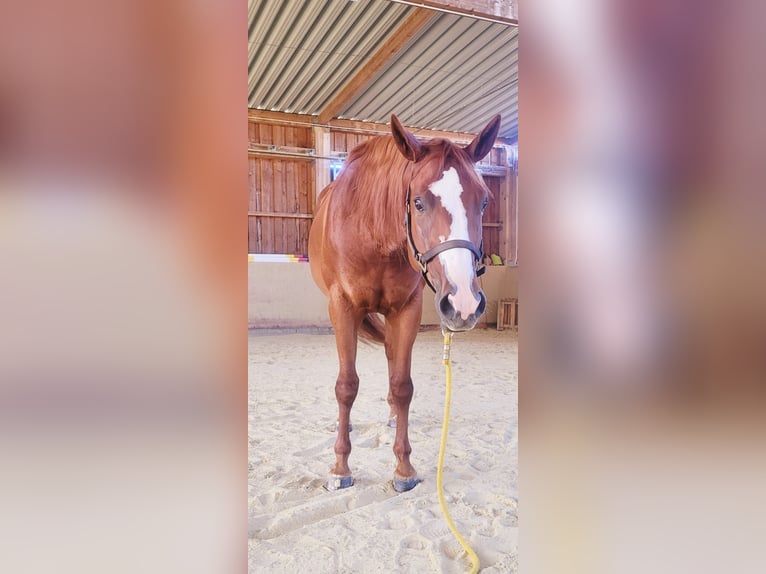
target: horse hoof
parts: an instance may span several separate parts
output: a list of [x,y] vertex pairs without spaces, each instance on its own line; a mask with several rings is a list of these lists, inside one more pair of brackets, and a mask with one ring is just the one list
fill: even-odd
[[[339,428],[339,423],[340,422],[336,421],[335,428],[335,432],[338,432]],[[353,431],[353,427],[352,423],[349,422],[349,432]]]
[[420,480],[417,476],[409,478],[402,478],[394,475],[393,484],[395,491],[400,493],[409,491],[413,489],[416,485],[420,483]]
[[330,491],[334,491],[344,489],[353,486],[354,482],[352,475],[343,476],[332,474],[330,474],[328,479],[324,486],[326,490]]
[[396,428],[397,426],[397,417],[395,416],[393,417],[391,417],[388,421],[387,426],[391,428]]

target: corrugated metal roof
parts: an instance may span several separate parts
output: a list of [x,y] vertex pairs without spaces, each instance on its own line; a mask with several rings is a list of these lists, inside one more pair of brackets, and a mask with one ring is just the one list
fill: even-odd
[[[478,132],[496,112],[503,116],[500,135],[515,142],[518,131],[518,36],[516,27],[457,15],[434,12],[426,25],[390,59],[343,108],[337,117],[386,123],[394,112],[409,127],[472,133]],[[382,0],[350,1],[346,0],[249,0],[249,104],[250,108],[317,115],[417,8]]]

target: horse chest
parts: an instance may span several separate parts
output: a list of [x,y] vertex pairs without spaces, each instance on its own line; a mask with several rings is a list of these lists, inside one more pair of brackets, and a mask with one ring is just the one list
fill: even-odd
[[368,273],[363,280],[357,275],[345,282],[344,289],[348,298],[355,307],[371,312],[387,313],[400,311],[413,297],[417,290],[421,289],[419,275],[408,266],[404,268],[377,268],[374,273]]

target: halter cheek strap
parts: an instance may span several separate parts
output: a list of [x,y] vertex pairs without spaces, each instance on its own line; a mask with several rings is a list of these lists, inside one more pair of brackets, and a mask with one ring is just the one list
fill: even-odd
[[406,202],[406,210],[405,225],[407,234],[408,242],[414,257],[420,266],[421,272],[425,282],[435,294],[436,290],[428,277],[428,272],[427,265],[431,261],[439,254],[447,250],[455,248],[464,248],[469,250],[473,254],[476,264],[476,276],[478,277],[484,274],[486,268],[482,262],[483,246],[483,239],[481,245],[477,248],[473,243],[467,240],[457,239],[448,240],[428,249],[425,253],[421,253],[416,247],[412,233],[410,199],[411,201],[411,180],[407,187]]

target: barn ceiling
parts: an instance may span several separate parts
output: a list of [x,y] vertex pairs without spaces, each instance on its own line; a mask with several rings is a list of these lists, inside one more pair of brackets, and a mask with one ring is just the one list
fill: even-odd
[[387,0],[249,0],[249,108],[314,115],[323,123],[332,118],[388,123],[393,112],[409,127],[469,133],[477,133],[495,113],[503,115],[500,136],[514,143],[518,137],[518,30],[515,25],[419,8]]

